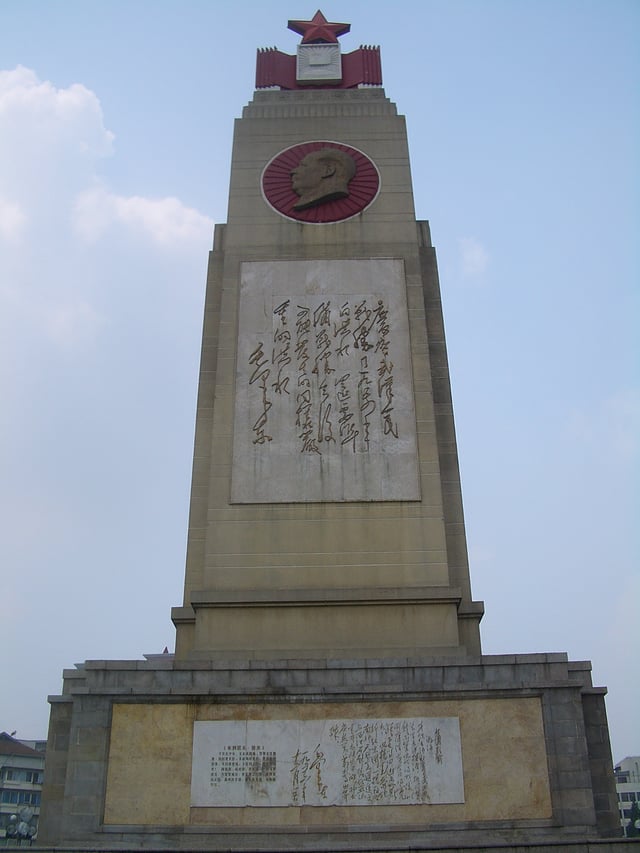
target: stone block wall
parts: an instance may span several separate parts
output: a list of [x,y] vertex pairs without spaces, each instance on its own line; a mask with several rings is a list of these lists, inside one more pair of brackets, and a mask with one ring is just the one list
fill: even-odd
[[[410,845],[521,843],[557,843],[616,836],[615,785],[607,766],[603,691],[592,686],[585,662],[570,663],[564,654],[354,661],[176,661],[172,657],[158,661],[87,661],[81,669],[68,671],[63,696],[53,698],[40,837],[43,842],[87,844],[103,850],[115,845],[150,846],[161,842],[175,849],[275,850],[302,844],[309,849],[367,849],[368,844],[390,850]],[[191,752],[195,720],[300,719],[419,716],[457,716],[461,722],[465,804],[442,805],[293,808],[196,808],[190,806]]]

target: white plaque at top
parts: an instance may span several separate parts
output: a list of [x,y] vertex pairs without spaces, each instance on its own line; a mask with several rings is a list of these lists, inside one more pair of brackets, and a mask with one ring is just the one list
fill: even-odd
[[298,83],[305,84],[310,84],[322,82],[330,82],[339,83],[342,79],[342,70],[340,46],[336,44],[308,44],[297,46],[296,78]]
[[459,719],[452,718],[417,718],[223,721],[194,723],[191,806],[326,806],[435,804],[464,802],[464,792]]
[[247,262],[241,265],[238,340],[235,388],[234,436],[231,499],[233,503],[339,501],[391,501],[420,499],[415,416],[404,267],[399,259]]

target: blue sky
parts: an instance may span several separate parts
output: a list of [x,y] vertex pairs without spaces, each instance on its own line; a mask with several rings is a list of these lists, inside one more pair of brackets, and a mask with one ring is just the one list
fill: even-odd
[[[0,6],[0,465],[2,599],[0,680],[4,687],[0,727],[29,739],[47,734],[47,694],[60,692],[62,669],[88,658],[135,658],[174,644],[169,608],[181,602],[204,282],[214,222],[225,222],[233,121],[253,94],[255,48],[274,45],[292,54],[299,37],[285,29],[288,18],[309,18],[317,9],[283,2],[4,0]],[[484,653],[567,651],[573,660],[592,659],[594,683],[606,686],[614,759],[640,753],[638,654],[638,448],[640,405],[637,335],[640,219],[639,4],[633,0],[427,0],[395,3],[349,1],[321,5],[328,20],[350,21],[353,31],[341,40],[345,52],[364,44],[381,44],[385,91],[407,117],[417,216],[429,220],[438,254],[455,406],[474,598],[486,601],[482,632]]]

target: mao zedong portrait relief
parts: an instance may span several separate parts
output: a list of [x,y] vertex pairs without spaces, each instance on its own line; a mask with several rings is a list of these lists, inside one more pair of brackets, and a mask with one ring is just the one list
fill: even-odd
[[293,190],[301,199],[293,206],[296,211],[304,210],[329,201],[349,197],[348,185],[356,172],[355,160],[347,153],[335,148],[326,147],[307,154],[291,172],[291,185]]
[[279,214],[296,222],[320,224],[343,221],[363,212],[376,198],[380,187],[380,176],[374,162],[363,152],[344,143],[331,140],[307,140],[280,151],[265,166],[261,176],[261,187],[264,200]]

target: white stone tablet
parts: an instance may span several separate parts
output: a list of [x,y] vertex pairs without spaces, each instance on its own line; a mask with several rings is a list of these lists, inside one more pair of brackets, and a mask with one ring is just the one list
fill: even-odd
[[231,499],[233,503],[416,500],[420,498],[416,429],[404,267],[400,259],[245,262],[241,268],[238,345],[236,367],[234,435]]
[[426,804],[464,802],[463,778],[459,720],[452,718],[421,718],[223,721],[194,723],[191,806],[332,806]]

